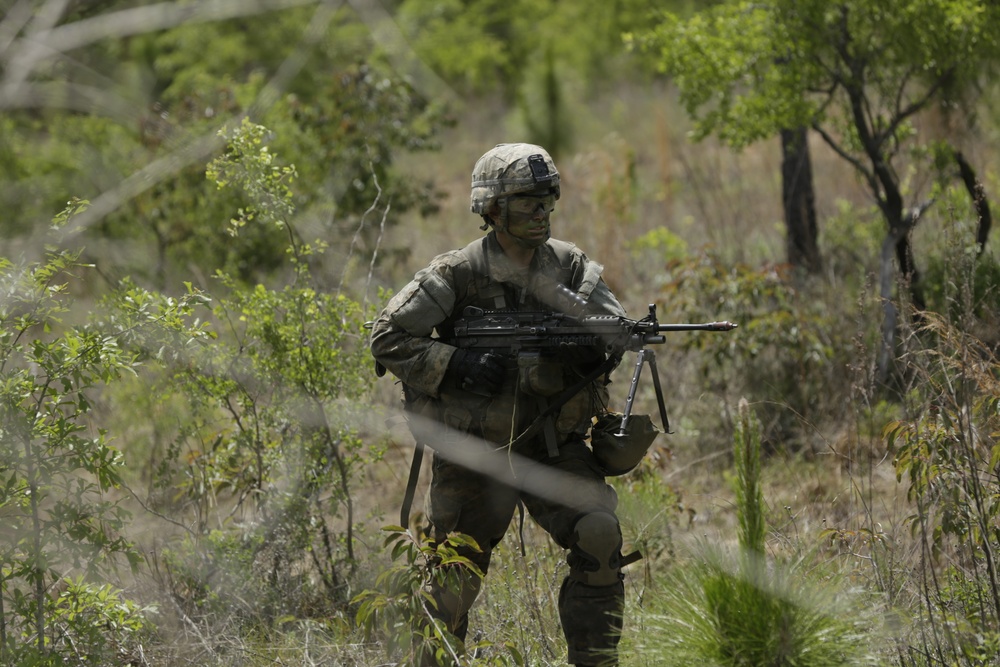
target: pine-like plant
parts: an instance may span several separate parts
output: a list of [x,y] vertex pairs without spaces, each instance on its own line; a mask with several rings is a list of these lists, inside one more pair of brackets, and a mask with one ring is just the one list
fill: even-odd
[[646,664],[670,666],[697,665],[724,667],[828,667],[871,664],[857,610],[842,608],[845,597],[808,579],[796,569],[766,558],[766,511],[761,484],[760,426],[745,400],[741,401],[734,443],[735,477],[740,548],[736,555],[706,545],[690,562],[677,566],[662,583],[662,593],[652,596],[657,608],[650,613],[639,653]]

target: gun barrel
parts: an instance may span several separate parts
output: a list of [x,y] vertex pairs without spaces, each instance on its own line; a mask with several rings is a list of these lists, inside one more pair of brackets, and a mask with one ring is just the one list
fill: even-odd
[[727,321],[716,321],[718,322],[700,323],[662,324],[657,325],[656,330],[660,332],[687,331],[729,331],[738,327],[738,324]]

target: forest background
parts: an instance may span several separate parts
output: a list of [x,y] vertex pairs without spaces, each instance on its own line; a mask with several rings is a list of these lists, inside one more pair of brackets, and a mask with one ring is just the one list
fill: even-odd
[[[453,637],[429,624],[421,586],[456,545],[429,546],[397,519],[414,442],[399,422],[398,385],[374,375],[363,323],[432,256],[477,238],[479,222],[468,210],[469,175],[476,158],[499,141],[532,141],[550,149],[563,177],[553,230],[605,265],[605,278],[635,318],[655,302],[661,322],[733,320],[741,326],[728,334],[671,334],[657,352],[672,424],[637,470],[616,480],[626,545],[645,556],[629,568],[623,665],[996,664],[1000,659],[998,327],[1000,270],[988,204],[997,191],[999,15],[994,2],[931,0],[742,3],[620,0],[399,0],[205,0],[186,2],[7,0],[0,2],[0,207],[3,300],[0,304],[0,657],[5,665],[410,664],[424,651],[448,665],[560,665],[565,651],[554,608],[564,558],[530,522],[504,539],[472,621],[476,633],[463,655]],[[628,370],[618,369],[611,390],[616,405],[624,404]],[[656,415],[651,388],[642,383],[638,409]]]

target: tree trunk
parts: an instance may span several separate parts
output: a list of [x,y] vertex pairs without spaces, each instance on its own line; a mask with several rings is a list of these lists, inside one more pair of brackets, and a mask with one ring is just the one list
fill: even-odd
[[982,184],[974,171],[961,152],[956,151],[953,155],[959,168],[960,176],[973,202],[978,218],[977,236],[978,254],[983,254],[992,222],[991,210]]
[[892,216],[893,211],[884,206],[883,210],[889,224],[889,229],[881,247],[880,258],[880,294],[883,304],[884,316],[882,328],[882,346],[879,356],[877,373],[879,382],[884,383],[888,378],[890,364],[894,357],[895,339],[895,332],[898,320],[897,308],[892,294],[893,272],[892,256],[894,251],[902,279],[908,287],[911,301],[915,311],[914,320],[919,321],[926,305],[919,271],[916,266],[910,241],[910,234],[920,217],[932,202],[925,202],[908,213]]
[[812,274],[818,273],[822,267],[818,244],[817,218],[815,208],[815,198],[806,126],[790,130],[781,130],[782,158],[782,184],[783,204],[787,235],[786,240],[787,261],[793,266],[801,268]]
[[877,361],[877,380],[879,384],[883,384],[887,381],[890,367],[895,357],[895,335],[898,315],[896,303],[893,297],[893,288],[895,272],[892,258],[894,249],[898,247],[898,238],[890,231],[886,236],[881,246],[880,257],[879,292],[883,310],[883,318],[881,328],[881,344]]
[[896,253],[901,272],[909,287],[910,298],[918,314],[926,309],[926,300],[924,294],[920,271],[916,266],[908,230],[901,237],[896,246]]

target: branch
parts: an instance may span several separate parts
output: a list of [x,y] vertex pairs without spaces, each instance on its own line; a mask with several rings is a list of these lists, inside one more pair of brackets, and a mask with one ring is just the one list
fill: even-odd
[[910,78],[915,68],[909,68],[903,75],[897,88],[897,92],[894,104],[894,113],[897,118],[901,116],[903,112],[903,99]]
[[[897,111],[897,116],[893,121],[886,129],[885,134],[894,135],[900,124],[905,120],[926,108],[951,76],[954,71],[954,66],[943,74],[928,88],[923,96],[906,107]],[[900,98],[902,95],[902,86],[900,89]]]
[[8,63],[8,76],[4,86],[21,84],[38,65],[54,55],[64,53],[108,38],[119,38],[172,28],[185,23],[218,21],[316,3],[317,0],[203,0],[195,3],[167,2],[135,8],[109,12],[56,27],[45,27],[32,34],[29,39],[12,40],[4,51],[0,51],[0,58]]
[[136,120],[136,103],[106,89],[67,82],[47,82],[22,85],[12,89],[5,89],[9,94],[0,95],[0,109],[22,109],[39,108],[64,109],[84,113],[93,113],[109,117],[120,123],[126,124]]
[[[344,268],[336,293],[341,295],[347,277],[350,266],[350,259],[353,255],[355,248],[358,243],[361,233],[365,227],[368,215],[376,211],[378,207],[383,194],[383,191],[379,183],[372,156],[371,155],[371,145],[365,144],[369,155],[369,169],[372,176],[373,184],[376,189],[376,195],[372,203],[367,210],[363,213],[350,243],[344,263]],[[383,224],[388,211],[388,205],[383,214]]]
[[369,269],[364,290],[364,297],[362,304],[363,310],[367,305],[367,301],[374,274],[378,252],[381,245],[386,227],[388,217],[391,207],[391,200],[386,205],[381,218],[378,235],[375,242],[375,246],[372,252],[372,256],[369,265]]
[[824,129],[817,123],[812,123],[812,129],[817,132],[829,147],[843,159],[860,172],[875,192],[877,192],[878,184],[873,173],[867,169],[866,165],[854,156],[849,153]]
[[[9,45],[15,44],[14,38],[21,29],[26,29],[26,38],[20,41],[26,42],[29,48],[35,47],[41,37],[51,30],[54,25],[60,20],[66,8],[67,0],[48,0],[41,8],[33,12],[30,19],[28,19],[21,24],[21,28],[15,29],[18,20],[8,26],[11,31]],[[30,75],[31,66],[26,66],[15,58],[9,61],[7,67],[8,78],[12,78],[15,86],[19,84]],[[0,94],[0,98],[7,95]],[[9,76],[13,71],[13,77]]]
[[158,518],[168,522],[180,528],[190,535],[196,535],[195,531],[185,524],[171,517],[156,510],[150,506],[143,500],[137,494],[128,484],[122,482],[121,487],[126,490],[144,511]]
[[9,9],[6,15],[0,23],[0,56],[6,52],[19,34],[29,22],[33,15],[34,9],[31,2],[27,0],[19,0],[16,5]]

